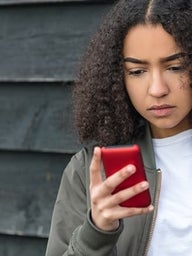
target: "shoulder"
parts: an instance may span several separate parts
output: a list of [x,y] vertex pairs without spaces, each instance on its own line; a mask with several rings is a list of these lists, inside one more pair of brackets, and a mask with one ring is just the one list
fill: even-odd
[[87,147],[83,147],[80,151],[73,155],[71,159],[65,168],[63,174],[62,180],[66,182],[72,182],[70,183],[81,181],[79,182],[84,183],[89,180],[89,167],[91,162],[94,146],[85,146]]
[[69,190],[71,198],[73,196],[73,200],[75,200],[74,198],[79,198],[80,196],[82,201],[86,194],[86,196],[87,196],[89,189],[89,168],[92,157],[93,147],[89,146],[90,147],[83,147],[80,151],[73,155],[71,159],[65,168],[60,182],[59,190],[57,198],[57,202],[60,201],[65,201],[67,200],[66,195],[70,196],[69,195]]
[[94,148],[94,145],[91,145],[84,147],[71,158],[71,161],[74,162],[78,162],[82,165],[85,165],[91,162],[92,157]]
[[88,170],[91,162],[91,161],[93,153],[94,147],[93,145],[89,145],[84,147],[79,151],[75,154],[73,155],[69,163],[69,166],[74,167],[72,168],[78,172],[78,173],[85,172],[88,167]]

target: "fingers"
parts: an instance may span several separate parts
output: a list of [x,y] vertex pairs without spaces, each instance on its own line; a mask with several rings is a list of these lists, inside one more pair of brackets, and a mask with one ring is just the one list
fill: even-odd
[[143,192],[149,188],[149,186],[148,182],[144,181],[142,182],[137,184],[131,187],[120,191],[112,195],[111,200],[111,204],[117,205],[115,204],[120,204],[125,201]]
[[126,179],[131,176],[131,175],[135,173],[136,169],[135,166],[131,165],[128,165],[106,179],[103,184],[103,189],[107,192],[112,193],[116,187]]
[[103,209],[107,208],[111,208],[115,207],[125,201],[130,199],[140,193],[141,193],[149,188],[149,186],[148,182],[144,181],[142,182],[137,184],[131,187],[120,191],[113,194],[109,197],[107,197],[103,199],[101,204],[100,205],[101,208]]
[[129,188],[120,191],[114,194],[113,193],[116,187],[126,179],[130,177],[136,170],[135,165],[129,165],[123,168],[119,171],[107,178],[103,181],[101,173],[101,150],[99,147],[95,147],[92,160],[90,166],[90,191],[92,214],[92,220],[95,225],[99,228],[103,230],[114,230],[118,226],[119,220],[127,217],[147,213],[153,210],[153,207],[151,206],[143,208],[139,208],[121,207],[120,204],[126,200],[131,198],[145,190],[148,189],[149,185],[146,181],[139,183]]
[[112,220],[124,219],[125,218],[149,213],[154,210],[154,207],[151,205],[147,206],[149,207],[141,208],[136,208],[120,207],[113,208],[113,210],[109,209],[111,208],[105,209],[102,213],[103,217],[106,223],[108,222],[108,223],[112,222]]
[[[109,177],[104,181],[103,181],[101,173],[101,150],[99,147],[95,147],[93,154],[92,160],[90,166],[90,188],[97,187],[97,191],[98,193],[103,195],[103,196],[111,194],[117,186],[121,183],[127,178],[131,176],[131,175],[135,173],[136,169],[134,165],[129,165],[123,168],[119,171]],[[101,184],[101,185],[98,189],[97,185],[98,185]]]
[[90,166],[90,187],[92,187],[102,182],[101,171],[101,149],[99,147],[95,147],[94,150],[92,160]]

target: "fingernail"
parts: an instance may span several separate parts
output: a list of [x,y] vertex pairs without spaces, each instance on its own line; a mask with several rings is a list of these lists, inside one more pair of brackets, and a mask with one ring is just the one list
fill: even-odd
[[94,149],[94,154],[98,152],[99,147],[96,146]]
[[147,189],[149,186],[148,182],[145,181],[141,183],[140,186],[142,189]]
[[135,173],[135,168],[132,166],[127,166],[126,170],[127,170],[129,174],[131,174]]
[[152,205],[149,206],[149,211],[153,211],[154,210],[154,206]]

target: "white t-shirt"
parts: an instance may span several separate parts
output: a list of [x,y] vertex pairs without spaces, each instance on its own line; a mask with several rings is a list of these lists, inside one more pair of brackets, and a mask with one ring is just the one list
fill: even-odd
[[160,168],[162,172],[162,181],[157,218],[153,235],[149,250],[148,256],[192,256],[192,129],[190,129],[174,136],[161,139],[153,139],[153,143],[157,168]]

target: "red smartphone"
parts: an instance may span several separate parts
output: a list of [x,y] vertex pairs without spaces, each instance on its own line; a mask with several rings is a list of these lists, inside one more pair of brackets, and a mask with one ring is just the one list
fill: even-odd
[[[108,177],[118,171],[125,166],[129,164],[132,164],[136,166],[136,172],[128,178],[125,180],[119,185],[116,188],[113,192],[113,194],[121,190],[125,189],[134,185],[142,181],[147,180],[146,177],[140,149],[138,145],[134,144],[135,145],[126,146],[102,147],[101,150],[101,155],[103,163],[106,176],[107,177]],[[151,199],[149,189],[148,189],[121,203],[120,205],[124,207],[146,207],[150,205],[151,203]]]

